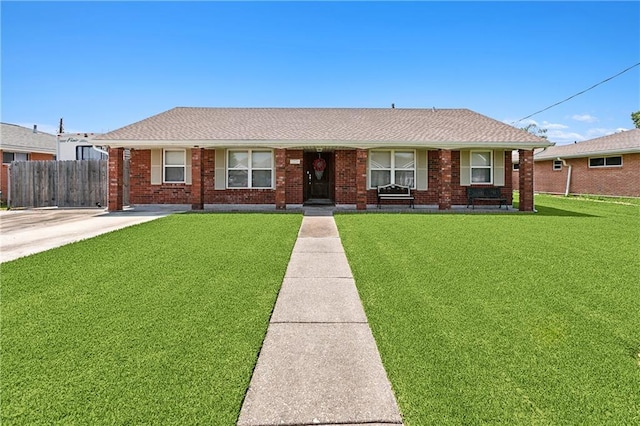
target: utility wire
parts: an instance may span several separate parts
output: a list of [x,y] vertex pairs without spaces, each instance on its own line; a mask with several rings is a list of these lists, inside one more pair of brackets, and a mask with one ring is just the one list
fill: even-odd
[[563,103],[584,93],[606,82],[611,80],[632,69],[640,65],[640,62],[629,67],[613,76],[610,77],[588,88],[565,99],[543,109],[531,114],[516,121],[512,123],[512,125],[520,122],[531,117],[547,110]]

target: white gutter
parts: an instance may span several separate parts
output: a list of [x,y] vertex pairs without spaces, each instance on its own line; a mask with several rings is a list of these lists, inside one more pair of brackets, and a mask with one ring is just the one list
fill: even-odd
[[462,150],[471,149],[482,149],[529,150],[547,146],[543,143],[488,142],[406,141],[366,141],[344,140],[213,140],[113,140],[96,138],[95,141],[116,148],[152,149],[172,147],[179,148],[190,148],[196,146],[202,148],[236,148],[259,147],[299,149],[321,147],[329,149],[372,149],[395,148],[436,149]]

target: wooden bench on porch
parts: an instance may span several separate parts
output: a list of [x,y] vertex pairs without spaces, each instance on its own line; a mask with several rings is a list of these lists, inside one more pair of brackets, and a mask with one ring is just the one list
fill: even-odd
[[501,188],[497,187],[467,187],[467,208],[471,205],[474,210],[476,201],[489,202],[499,202],[499,209],[504,204],[508,211],[507,198],[501,194]]
[[392,184],[387,185],[379,186],[377,188],[377,207],[380,209],[381,201],[386,200],[405,200],[409,201],[409,206],[414,209],[414,197],[411,193],[411,188],[407,186]]

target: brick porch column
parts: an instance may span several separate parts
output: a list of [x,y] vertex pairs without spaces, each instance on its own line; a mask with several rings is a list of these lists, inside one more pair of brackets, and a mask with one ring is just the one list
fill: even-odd
[[366,210],[367,206],[367,189],[366,185],[367,179],[367,166],[368,152],[364,149],[356,149],[356,206],[357,210]]
[[108,150],[109,154],[108,163],[108,180],[109,184],[108,193],[108,211],[116,211],[123,210],[124,160],[124,148],[110,148]]
[[280,148],[275,150],[275,168],[276,166],[275,175],[276,182],[275,195],[275,205],[276,209],[286,209],[286,149]]
[[451,150],[441,149],[438,151],[439,165],[439,176],[440,188],[438,200],[438,208],[441,210],[447,210],[451,208],[452,202],[452,189],[451,185],[452,177],[452,167]]
[[191,206],[192,210],[204,210],[204,204],[204,148],[193,148],[191,151],[192,177],[192,202]]
[[520,150],[519,151],[519,211],[534,211],[534,173],[533,150]]

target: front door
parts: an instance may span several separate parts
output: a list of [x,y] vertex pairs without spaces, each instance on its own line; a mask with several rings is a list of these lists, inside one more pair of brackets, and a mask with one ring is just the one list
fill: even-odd
[[333,177],[334,173],[333,152],[307,152],[304,154],[305,184],[305,193],[304,195],[305,203],[332,203],[334,195],[334,182]]

